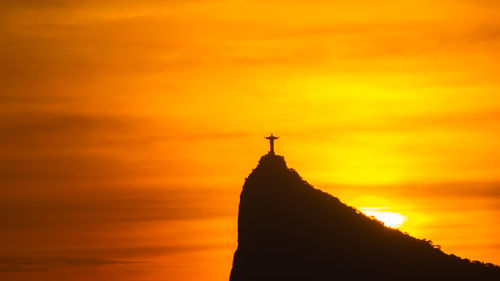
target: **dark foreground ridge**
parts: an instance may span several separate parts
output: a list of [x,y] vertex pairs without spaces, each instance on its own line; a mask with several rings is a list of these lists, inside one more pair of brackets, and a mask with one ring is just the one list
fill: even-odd
[[381,223],[362,214],[357,210],[342,203],[338,199],[311,186],[292,169],[288,169],[282,156],[267,154],[261,158],[259,164],[247,178],[240,197],[238,231],[238,247],[235,253],[230,281],[329,280],[417,280],[421,281],[436,280],[500,280],[500,268],[494,265],[474,262],[451,255],[447,255],[427,241],[414,238],[397,230],[388,228]]

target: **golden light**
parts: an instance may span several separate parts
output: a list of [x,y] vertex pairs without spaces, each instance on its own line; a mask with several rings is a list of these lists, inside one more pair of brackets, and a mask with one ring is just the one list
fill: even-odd
[[361,208],[361,211],[368,216],[373,217],[382,222],[387,226],[393,228],[397,228],[401,227],[406,219],[406,217],[397,212],[381,211],[382,210],[386,208],[374,207],[376,208]]

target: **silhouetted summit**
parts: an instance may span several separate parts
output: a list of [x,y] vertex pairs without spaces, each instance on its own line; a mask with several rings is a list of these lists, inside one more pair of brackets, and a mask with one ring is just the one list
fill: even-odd
[[312,187],[293,170],[288,168],[283,157],[269,153],[261,158],[259,163],[246,180],[240,197],[238,231],[238,248],[235,253],[230,281],[303,280],[471,280],[500,280],[500,268],[494,265],[468,261],[452,255],[447,255],[427,241],[414,238],[397,230],[388,228],[381,223],[340,202],[337,198]]

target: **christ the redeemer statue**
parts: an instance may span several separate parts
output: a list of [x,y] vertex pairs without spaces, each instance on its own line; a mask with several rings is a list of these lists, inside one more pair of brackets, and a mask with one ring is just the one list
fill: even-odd
[[274,155],[274,140],[280,138],[278,137],[273,136],[273,134],[272,134],[268,137],[264,137],[270,141],[270,149],[269,154]]

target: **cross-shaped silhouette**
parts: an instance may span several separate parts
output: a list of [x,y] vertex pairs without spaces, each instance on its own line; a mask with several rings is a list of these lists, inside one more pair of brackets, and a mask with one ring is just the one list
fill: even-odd
[[273,136],[273,134],[272,134],[268,137],[264,137],[270,141],[270,149],[269,154],[275,155],[274,154],[274,140],[280,138],[278,137]]

